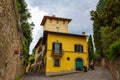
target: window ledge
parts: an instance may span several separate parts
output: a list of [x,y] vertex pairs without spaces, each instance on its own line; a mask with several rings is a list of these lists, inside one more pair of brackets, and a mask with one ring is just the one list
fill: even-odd
[[62,57],[63,54],[57,53],[52,53],[51,55],[56,57],[57,56],[58,57]]

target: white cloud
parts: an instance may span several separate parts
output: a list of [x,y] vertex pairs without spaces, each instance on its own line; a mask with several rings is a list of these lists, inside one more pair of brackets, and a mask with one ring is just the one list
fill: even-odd
[[70,33],[81,34],[82,32],[86,32],[88,35],[92,33],[92,21],[90,19],[90,11],[95,9],[97,4],[98,0],[74,0],[76,1],[72,0],[36,0],[38,1],[32,0],[26,0],[26,1],[29,6],[32,17],[32,20],[31,18],[30,22],[34,22],[35,23],[35,27],[33,31],[33,42],[31,43],[30,50],[30,54],[32,49],[33,48],[42,34],[43,31],[41,25],[40,27],[40,23],[44,15],[55,15],[59,17],[70,18],[72,19],[71,23],[69,25],[69,31]]
[[38,41],[41,36],[42,38],[43,28],[44,27],[40,26],[40,24],[42,19],[44,15],[47,15],[47,13],[43,11],[39,11],[38,7],[32,8],[34,7],[28,6],[28,8],[30,12],[32,17],[29,21],[30,23],[33,22],[34,22],[35,25],[33,31],[32,32],[32,36],[33,40],[30,46],[30,55],[32,52],[32,50]]

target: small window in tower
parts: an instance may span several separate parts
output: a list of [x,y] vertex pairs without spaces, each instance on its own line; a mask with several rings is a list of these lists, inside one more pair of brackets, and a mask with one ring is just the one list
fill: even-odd
[[59,27],[56,27],[56,31],[59,32]]
[[56,23],[59,24],[59,20],[57,20]]
[[50,19],[50,23],[52,23],[52,19]]
[[65,24],[65,21],[63,21],[63,24]]

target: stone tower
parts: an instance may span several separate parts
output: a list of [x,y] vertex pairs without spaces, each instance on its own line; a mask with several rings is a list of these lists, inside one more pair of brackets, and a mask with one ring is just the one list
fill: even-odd
[[59,32],[68,33],[68,23],[72,20],[70,19],[65,18],[55,17],[54,15],[52,16],[44,16],[42,22],[41,21],[41,26],[43,26],[44,31],[50,31]]

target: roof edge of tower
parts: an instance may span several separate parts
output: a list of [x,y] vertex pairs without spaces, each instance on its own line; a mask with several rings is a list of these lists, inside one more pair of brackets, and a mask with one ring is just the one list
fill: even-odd
[[48,17],[50,19],[55,19],[68,21],[68,23],[73,19],[63,18],[54,16],[56,15],[51,16],[47,16],[45,15],[42,20],[40,25],[43,26],[45,23]]

